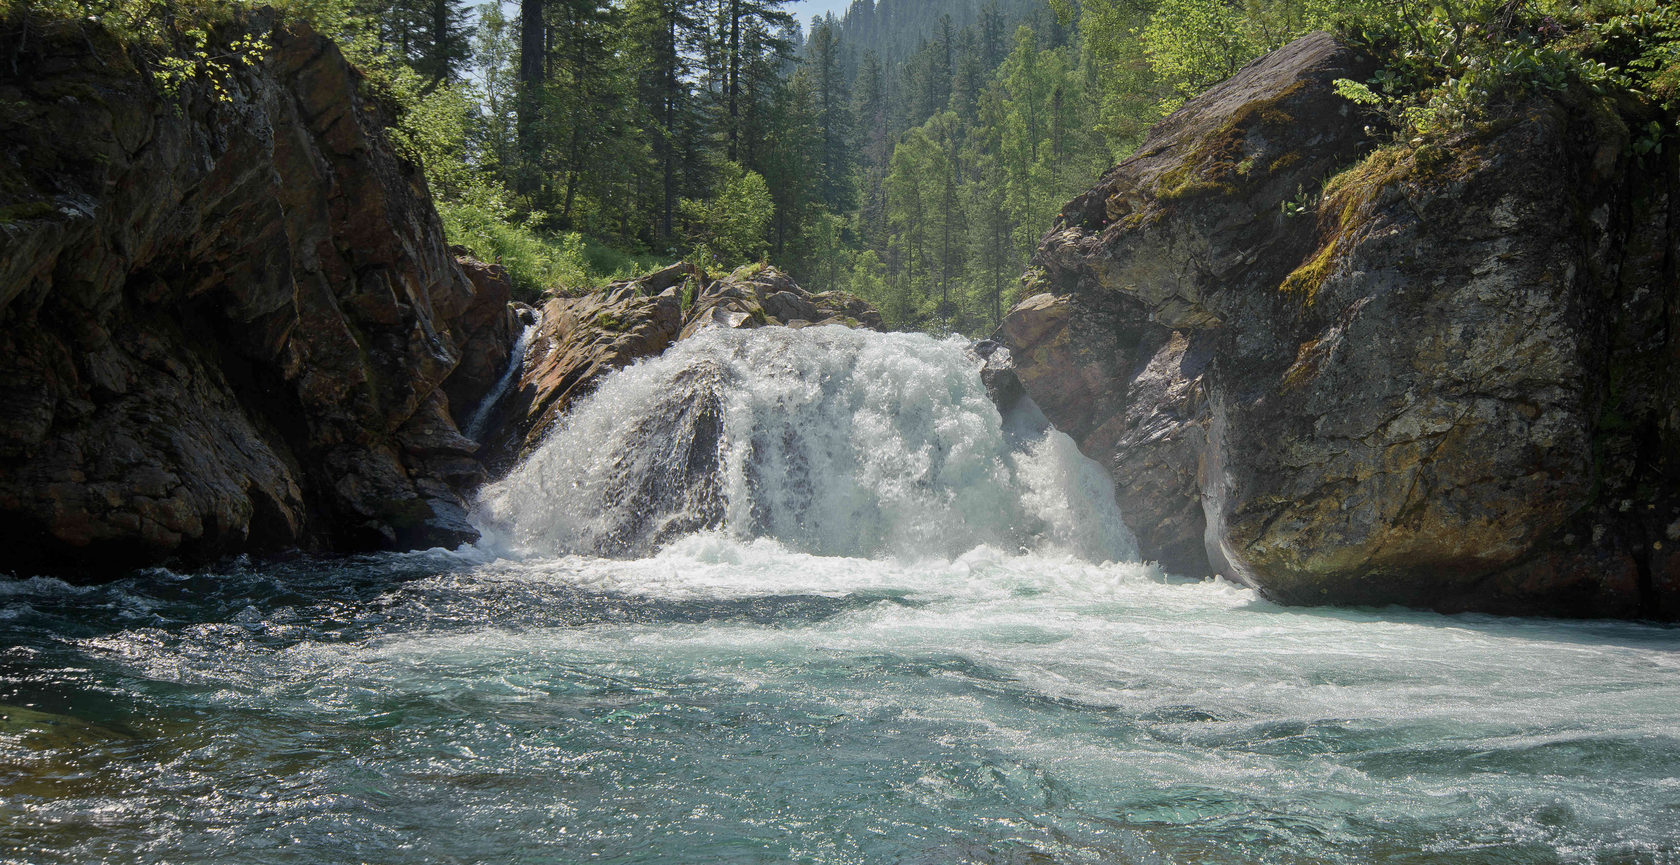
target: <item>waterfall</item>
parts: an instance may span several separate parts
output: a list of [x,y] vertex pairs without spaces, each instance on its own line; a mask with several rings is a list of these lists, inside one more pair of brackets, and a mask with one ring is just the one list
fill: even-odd
[[475,409],[463,433],[467,438],[478,441],[483,434],[491,414],[522,370],[524,356],[530,340],[540,327],[541,322],[540,313],[535,321],[524,328],[511,351],[507,367],[501,376]]
[[[740,538],[772,538],[791,549],[819,555],[878,557],[957,556],[982,544],[1009,551],[1064,552],[1097,562],[1135,558],[1135,543],[1121,521],[1109,478],[1062,433],[1028,423],[1005,423],[980,382],[979,363],[962,339],[825,327],[797,329],[709,330],[608,377],[590,397],[576,405],[540,449],[503,481],[484,490],[477,515],[488,534],[533,552],[641,556],[683,535],[715,529]],[[1037,413],[1028,400],[1019,411]]]

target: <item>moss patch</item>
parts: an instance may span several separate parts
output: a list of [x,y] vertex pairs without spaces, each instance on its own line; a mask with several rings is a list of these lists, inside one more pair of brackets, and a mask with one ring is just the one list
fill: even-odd
[[631,324],[610,312],[601,312],[592,321],[592,325],[601,330],[616,333],[626,332],[631,329]]
[[750,280],[757,276],[766,270],[768,266],[766,262],[761,261],[744,265],[733,272],[729,278],[733,280],[745,281]]
[[1335,175],[1326,183],[1318,205],[1318,231],[1322,239],[1315,253],[1287,276],[1278,289],[1284,293],[1300,296],[1307,306],[1312,306],[1324,282],[1332,273],[1342,250],[1370,217],[1372,208],[1388,189],[1410,177],[1416,169],[1413,153],[1402,147],[1386,147],[1373,152],[1351,167]]
[[1354,229],[1366,209],[1381,196],[1384,190],[1405,180],[1412,172],[1412,164],[1406,159],[1407,151],[1399,147],[1386,147],[1373,152],[1353,166],[1337,174],[1325,183],[1318,210],[1320,231],[1329,235],[1339,235]]
[[29,220],[47,219],[56,216],[58,212],[53,202],[44,200],[38,200],[0,207],[0,223],[8,223]]
[[1239,191],[1232,183],[1198,180],[1181,180],[1160,191],[1159,198],[1165,201],[1173,201],[1212,196],[1234,195]]
[[1305,305],[1311,307],[1316,301],[1317,293],[1334,268],[1341,239],[1338,235],[1325,244],[1310,258],[1286,277],[1280,286],[1280,291],[1286,294],[1300,295]]
[[1266,169],[1268,173],[1276,173],[1287,169],[1299,163],[1302,158],[1301,154],[1297,151],[1291,151],[1285,153],[1274,159]]
[[1123,233],[1130,232],[1147,226],[1156,224],[1164,220],[1165,214],[1159,209],[1130,213],[1117,222],[1118,230]]
[[1253,156],[1245,153],[1245,145],[1251,133],[1268,127],[1282,129],[1293,125],[1297,120],[1281,106],[1307,86],[1307,81],[1298,81],[1272,98],[1250,102],[1231,115],[1217,130],[1200,140],[1177,167],[1163,174],[1156,184],[1155,196],[1164,201],[1182,200],[1215,195],[1230,195],[1238,192],[1238,182],[1252,179],[1293,164],[1301,158],[1297,153],[1291,161],[1281,157],[1267,165],[1264,172],[1258,172]]

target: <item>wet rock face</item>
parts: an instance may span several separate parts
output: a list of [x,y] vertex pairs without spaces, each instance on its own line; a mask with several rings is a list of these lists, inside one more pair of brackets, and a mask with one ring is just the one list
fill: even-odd
[[1046,293],[1023,300],[1004,321],[997,338],[1011,347],[1021,385],[1058,428],[1075,438],[1086,455],[1103,464],[1115,480],[1123,512],[1145,555],[1176,574],[1209,573],[1203,541],[1206,526],[1199,500],[1198,471],[1207,428],[1204,376],[1211,340],[1205,335],[1170,331],[1152,322],[1134,304],[1117,297]]
[[466,430],[473,413],[507,370],[518,334],[524,326],[519,311],[523,306],[512,303],[512,282],[501,265],[488,264],[473,259],[464,247],[452,247],[452,251],[474,290],[471,303],[452,324],[452,335],[460,347],[461,361],[444,383],[453,419],[460,429]]
[[1067,204],[1035,257],[1033,278],[1051,286],[1123,292],[1164,328],[1207,329],[1238,321],[1250,312],[1256,295],[1273,290],[1311,248],[1311,228],[1289,225],[1279,206],[1317,188],[1321,180],[1350,164],[1373,146],[1364,129],[1368,120],[1332,91],[1336,78],[1367,79],[1373,68],[1371,61],[1324,33],[1308,36],[1250,64],[1231,79],[1190,102],[1151,129],[1135,154],[1106,173],[1095,188]]
[[719,280],[686,263],[678,263],[648,276],[616,284],[599,293],[551,299],[541,311],[540,325],[525,354],[520,378],[495,411],[484,439],[485,460],[494,472],[503,473],[538,446],[575,401],[593,391],[602,376],[642,358],[660,354],[673,343],[710,327],[743,328],[840,324],[878,329],[885,327],[881,315],[865,301],[842,292],[809,293],[776,267],[747,266]]
[[329,40],[259,15],[244,22],[255,31],[273,30],[273,48],[258,66],[236,72],[222,101],[190,88],[181,101],[162,100],[116,44],[95,33],[8,34],[6,50],[25,52],[0,66],[6,153],[0,161],[0,538],[7,570],[84,576],[165,561],[195,563],[238,552],[412,548],[472,539],[461,495],[484,475],[451,415],[480,396],[487,371],[505,362],[509,335],[506,294],[484,279],[469,279],[451,255],[417,167],[393,154],[378,113],[357,95],[357,76]]
[[[1361,60],[1317,35],[1258,62],[1154,129],[1142,150],[1069,207],[1034,259],[1040,294],[1018,305],[1001,329],[1029,394],[1115,476],[1123,508],[1147,555],[1185,573],[1222,572],[1290,603],[1389,604],[1527,614],[1680,618],[1666,529],[1673,520],[1680,461],[1673,407],[1676,374],[1675,165],[1635,162],[1592,104],[1543,98],[1510,108],[1506,119],[1448,142],[1374,151],[1325,79],[1360,76]],[[1279,205],[1326,176],[1322,152],[1337,172],[1313,215],[1287,218]],[[1211,140],[1243,164],[1277,166],[1258,178],[1206,169]],[[1299,119],[1296,127],[1267,126],[1227,147],[1231,128],[1273,109]],[[1186,177],[1210,184],[1182,195]]]

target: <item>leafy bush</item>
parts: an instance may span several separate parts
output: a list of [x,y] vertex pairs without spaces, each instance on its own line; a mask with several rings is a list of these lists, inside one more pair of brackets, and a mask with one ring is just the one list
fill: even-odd
[[761,258],[767,250],[766,232],[774,213],[774,202],[764,178],[755,172],[745,170],[735,163],[725,163],[716,196],[706,202],[683,198],[679,208],[683,220],[700,243],[691,260],[707,268],[715,261],[723,270]]
[[508,213],[493,204],[441,201],[437,206],[450,242],[467,247],[477,258],[501,264],[508,272],[518,299],[533,303],[539,302],[545,294],[572,294],[594,289],[601,282],[592,272],[585,258],[583,238],[578,234],[544,235],[530,225],[511,222]]
[[507,271],[518,299],[537,304],[547,295],[575,296],[599,289],[611,282],[645,274],[669,262],[648,255],[634,255],[612,248],[576,232],[548,233],[535,227],[543,215],[534,214],[523,222],[515,220],[507,207],[496,201],[469,202],[440,200],[437,206],[450,242],[468,248],[476,258],[501,264]]
[[1615,100],[1624,98],[1673,115],[1680,106],[1680,7],[1651,0],[1605,0],[1592,4],[1484,2],[1418,18],[1364,19],[1346,24],[1347,32],[1374,49],[1385,65],[1369,82],[1337,81],[1338,93],[1369,110],[1403,140],[1458,131],[1486,117],[1490,108],[1536,94],[1573,92]]

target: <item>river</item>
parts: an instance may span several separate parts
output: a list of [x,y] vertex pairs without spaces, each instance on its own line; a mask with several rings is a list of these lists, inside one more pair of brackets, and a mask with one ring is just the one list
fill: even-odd
[[94,588],[36,576],[0,584],[0,862],[496,863],[1680,863],[1680,629],[1652,625],[1279,607],[1230,582],[1166,575],[1138,558],[1098,469],[1035,417],[998,418],[960,342],[829,329],[707,334],[609,379],[542,451],[482,497],[483,543],[449,552],[230,564],[193,574],[154,570]]

